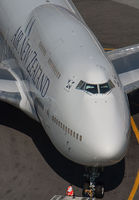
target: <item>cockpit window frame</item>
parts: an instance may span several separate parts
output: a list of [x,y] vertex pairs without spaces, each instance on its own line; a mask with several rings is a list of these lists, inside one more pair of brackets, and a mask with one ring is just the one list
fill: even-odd
[[[76,87],[76,89],[78,89],[90,94],[95,95],[99,94],[103,95],[109,93],[115,86],[113,82],[109,79],[107,82],[99,84],[93,84],[87,83],[81,80]],[[89,86],[89,85],[93,87],[93,86],[96,87],[97,91],[96,89],[96,92],[93,92],[93,89],[91,93],[91,89],[90,91],[86,89],[87,85]],[[105,85],[103,86],[107,85],[108,86],[108,90],[104,91],[103,92],[101,86]]]

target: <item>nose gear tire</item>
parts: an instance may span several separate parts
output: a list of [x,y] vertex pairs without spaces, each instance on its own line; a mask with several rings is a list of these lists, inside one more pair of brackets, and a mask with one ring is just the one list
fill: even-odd
[[104,186],[102,185],[96,185],[95,190],[95,197],[98,198],[103,198],[104,196]]

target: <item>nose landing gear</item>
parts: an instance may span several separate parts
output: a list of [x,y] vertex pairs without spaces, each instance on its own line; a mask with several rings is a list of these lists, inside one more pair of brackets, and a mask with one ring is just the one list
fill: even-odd
[[103,198],[104,194],[104,186],[101,184],[96,184],[96,179],[99,177],[102,170],[102,169],[100,170],[99,168],[95,168],[89,167],[91,168],[87,168],[86,171],[85,176],[84,174],[86,181],[87,182],[85,182],[83,187],[83,191],[82,193],[84,197],[90,197],[90,199],[94,199],[95,197],[98,198]]

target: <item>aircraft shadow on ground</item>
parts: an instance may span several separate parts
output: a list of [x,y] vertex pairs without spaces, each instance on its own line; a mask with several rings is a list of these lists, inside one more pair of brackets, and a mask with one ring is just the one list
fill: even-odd
[[[0,103],[1,116],[0,119],[0,124],[16,129],[32,138],[33,141],[40,153],[41,153],[45,160],[54,171],[65,180],[70,183],[79,187],[82,187],[84,179],[83,177],[84,171],[84,167],[80,165],[74,163],[62,156],[55,148],[47,136],[41,125],[28,117],[22,112],[15,108],[5,103],[1,102]],[[105,186],[105,190],[108,191],[118,187],[124,178],[125,164],[124,158],[121,162],[113,166],[107,167],[105,169],[98,181],[102,182]],[[131,108],[132,114],[136,113],[138,112],[136,106],[137,104],[135,98],[138,100],[137,94],[135,92],[130,98],[130,100],[134,99],[133,104],[131,102]]]
[[135,114],[139,113],[139,88],[138,90],[129,95],[128,96],[130,107],[130,109],[131,115],[135,115]]

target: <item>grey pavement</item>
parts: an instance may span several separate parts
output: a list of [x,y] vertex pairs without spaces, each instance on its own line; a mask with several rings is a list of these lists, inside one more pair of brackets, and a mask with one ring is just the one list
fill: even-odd
[[113,1],[124,4],[128,5],[135,8],[139,9],[139,0],[113,0]]

